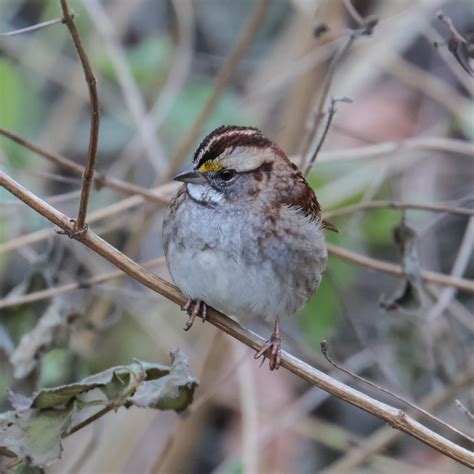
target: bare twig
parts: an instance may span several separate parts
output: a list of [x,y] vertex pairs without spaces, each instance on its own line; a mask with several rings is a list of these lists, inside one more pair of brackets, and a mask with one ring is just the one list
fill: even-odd
[[199,135],[207,119],[208,119],[230,80],[234,74],[243,56],[250,44],[271,3],[271,0],[259,0],[249,20],[219,73],[216,79],[213,91],[199,115],[179,145],[172,158],[169,178],[179,170]]
[[166,160],[164,149],[162,145],[156,137],[151,117],[147,114],[145,101],[135,80],[128,64],[123,48],[118,40],[111,21],[105,10],[105,7],[95,0],[83,0],[84,5],[93,23],[102,37],[112,65],[116,71],[118,82],[120,86],[127,106],[137,129],[141,144],[149,161],[154,168],[158,175],[162,176],[165,170]]
[[360,15],[353,5],[351,0],[343,0],[343,3],[346,9],[352,18],[358,26],[363,26],[364,22],[364,18]]
[[99,106],[96,83],[96,80],[81,41],[80,36],[68,7],[67,0],[60,0],[60,4],[63,12],[63,21],[68,28],[70,33],[76,50],[83,68],[85,78],[89,92],[91,111],[90,136],[86,163],[84,172],[80,203],[77,219],[75,225],[76,232],[84,232],[86,229],[85,224],[91,184],[93,179],[99,132]]
[[[53,297],[60,294],[78,289],[88,288],[99,283],[126,276],[126,274],[119,270],[110,272],[102,273],[80,281],[68,283],[61,286],[54,287],[36,291],[20,296],[12,298],[6,297],[0,300],[0,309],[17,306],[39,301]],[[148,261],[141,265],[145,268],[151,268],[165,264],[164,256]]]
[[[331,464],[329,467],[323,470],[323,474],[337,474],[355,471],[357,466],[374,454],[381,451],[400,439],[400,432],[395,431],[389,427],[385,426],[380,428],[365,439],[363,443],[347,452],[345,456]],[[474,366],[471,364],[466,371],[458,376],[447,386],[439,389],[423,398],[418,404],[428,411],[433,411],[449,403],[458,392],[472,385],[474,378]],[[417,416],[415,412],[413,416]]]
[[[452,267],[451,276],[458,277],[462,277],[468,264],[472,253],[474,240],[474,219],[472,216],[468,222],[464,235]],[[430,327],[435,327],[434,323],[442,314],[456,294],[456,290],[452,288],[444,288],[439,294],[436,302],[427,314],[426,319],[427,322]]]
[[13,36],[25,33],[27,33],[39,30],[53,25],[63,23],[63,18],[58,18],[60,19],[55,19],[46,21],[38,24],[8,32],[0,33],[0,37],[6,37]]
[[470,418],[470,420],[474,422],[474,414],[459,400],[455,400],[456,405]]
[[422,150],[439,152],[443,152],[470,157],[474,157],[474,149],[473,144],[464,140],[439,138],[437,137],[422,137],[418,138],[412,138],[395,141],[389,141],[366,146],[352,147],[347,149],[326,151],[320,153],[319,161],[351,160],[368,159],[379,157],[389,158],[390,154],[395,153],[399,153],[408,150]]
[[323,82],[316,106],[316,109],[313,114],[313,119],[311,122],[311,126],[306,134],[301,153],[301,168],[306,169],[307,165],[305,166],[306,159],[312,143],[319,128],[324,115],[323,111],[330,88],[332,80],[335,70],[341,59],[347,52],[356,38],[352,33],[346,40],[345,44],[337,52],[331,62]]
[[[84,167],[62,156],[51,153],[42,149],[36,145],[10,131],[0,128],[0,136],[4,136],[8,138],[22,146],[47,159],[61,167],[69,170],[75,173],[83,175],[86,171]],[[115,178],[108,178],[98,173],[94,172],[92,179],[98,187],[109,187],[126,194],[142,196],[150,200],[160,203],[168,202],[162,197],[147,189]]]
[[[301,154],[301,165],[304,170],[308,165],[304,166],[312,143],[320,126],[323,116],[322,112],[328,96],[335,71],[339,64],[351,48],[353,44],[360,36],[372,34],[373,29],[376,25],[378,21],[375,17],[362,18],[353,7],[349,0],[344,0],[344,4],[358,24],[358,29],[349,31],[349,35],[346,41],[336,54],[329,65],[318,99],[311,126],[306,136]],[[327,131],[326,129],[322,135],[324,136]]]
[[[328,243],[327,245],[329,253],[343,259],[360,265],[369,268],[396,276],[402,276],[402,271],[399,265],[371,258],[371,257],[364,256],[338,246]],[[447,275],[425,270],[421,270],[421,274],[423,281],[447,286],[451,286],[467,292],[474,293],[474,281],[453,276]]]
[[[341,383],[295,357],[283,351],[282,356],[282,366],[297,376],[343,400],[372,414],[388,423],[393,427],[410,435],[449,457],[469,467],[474,467],[474,454],[429,429],[409,416],[405,412],[378,401]],[[0,185],[21,200],[27,205],[62,229],[66,234],[82,243],[126,273],[140,283],[157,292],[179,305],[184,305],[186,299],[178,289],[173,285],[145,269],[123,254],[91,231],[78,234],[74,225],[69,218],[36,196],[4,173],[0,171]],[[207,316],[210,323],[255,350],[259,350],[264,343],[263,339],[221,313],[210,308]]]
[[332,211],[324,212],[324,219],[329,219],[352,214],[356,212],[372,209],[401,209],[399,210],[409,209],[433,212],[447,213],[457,215],[471,217],[469,216],[474,216],[474,209],[472,209],[461,207],[453,207],[447,204],[426,204],[406,202],[396,201],[369,201],[356,204]]
[[369,380],[362,377],[339,364],[330,357],[328,353],[328,346],[327,341],[323,340],[320,344],[322,353],[329,363],[339,370],[361,382],[386,394],[416,411],[425,416],[430,420],[442,426],[472,443],[474,442],[474,438],[461,431],[443,420],[433,415],[416,404]]
[[[145,203],[144,197],[140,196],[132,196],[93,212],[89,214],[88,222],[93,223],[137,207]],[[53,232],[51,228],[47,228],[17,237],[0,245],[0,255],[43,240],[51,236]],[[171,182],[164,185],[158,186],[152,190],[163,201],[168,201],[172,194],[176,191],[179,186],[177,182]]]
[[467,42],[463,35],[461,35],[455,26],[452,20],[449,16],[445,15],[443,11],[439,10],[437,13],[437,16],[440,21],[447,25],[451,33],[456,39],[458,41],[462,43],[466,44]]
[[327,135],[332,123],[333,118],[335,114],[336,110],[335,103],[340,102],[351,103],[352,101],[346,97],[338,98],[333,97],[331,100],[330,105],[326,114],[327,115],[326,122],[319,141],[314,151],[303,172],[304,176],[308,174],[315,162],[323,145]]

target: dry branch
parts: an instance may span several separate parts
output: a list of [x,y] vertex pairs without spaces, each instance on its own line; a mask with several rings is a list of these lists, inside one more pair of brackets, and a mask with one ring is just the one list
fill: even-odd
[[[67,283],[63,285],[36,291],[16,297],[10,298],[8,296],[0,300],[0,309],[31,303],[54,297],[60,294],[78,289],[88,288],[94,285],[99,284],[114,279],[123,277],[127,274],[119,270],[115,270],[117,271],[105,272],[80,281]],[[148,261],[141,265],[145,268],[151,268],[165,264],[164,256]]]
[[57,24],[63,23],[63,18],[55,19],[50,20],[37,24],[27,27],[7,32],[0,33],[0,37],[8,37],[31,32],[39,30]]
[[83,176],[83,181],[79,209],[77,219],[75,223],[76,232],[82,232],[86,230],[85,223],[90,192],[94,171],[99,133],[99,104],[96,84],[96,80],[81,41],[79,33],[75,25],[73,17],[68,8],[67,0],[60,0],[60,4],[63,12],[63,21],[69,30],[76,50],[83,68],[85,78],[88,88],[90,100],[91,112],[90,135],[87,155],[87,159]]
[[[8,130],[0,128],[0,136],[4,136],[9,139],[56,164],[61,167],[81,175],[85,174],[86,168],[62,156],[54,154],[44,150],[31,142]],[[142,196],[152,201],[166,204],[168,200],[147,189],[116,178],[109,178],[94,172],[93,177],[94,183],[99,187],[109,187],[125,194]]]
[[[388,423],[393,427],[408,434],[449,457],[469,467],[474,467],[474,453],[454,443],[429,429],[409,416],[405,412],[378,401],[359,392],[332,378],[288,353],[282,352],[282,366],[297,376],[343,400],[372,414]],[[0,171],[0,185],[37,212],[62,229],[66,234],[82,243],[142,284],[164,296],[179,305],[185,304],[185,298],[175,286],[153,274],[130,259],[97,235],[91,231],[78,234],[72,220],[40,199],[4,173]],[[255,350],[260,349],[264,342],[262,338],[237,323],[226,316],[210,308],[208,312],[208,321],[219,329],[225,332]]]
[[373,201],[363,202],[335,210],[324,213],[324,218],[327,219],[353,214],[355,212],[373,209],[395,209],[406,210],[408,209],[435,212],[446,213],[463,216],[470,217],[474,216],[474,209],[471,209],[463,207],[453,207],[446,203],[440,204],[427,204],[396,201],[383,200],[379,201]]
[[[400,265],[395,264],[379,260],[364,256],[338,246],[328,243],[327,245],[329,253],[343,259],[374,270],[381,271],[396,276],[402,276],[402,270]],[[474,281],[470,280],[425,270],[421,270],[421,274],[423,281],[447,286],[451,286],[472,293],[474,292]]]

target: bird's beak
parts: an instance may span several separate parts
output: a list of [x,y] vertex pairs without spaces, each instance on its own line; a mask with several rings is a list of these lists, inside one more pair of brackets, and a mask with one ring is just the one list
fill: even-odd
[[174,180],[179,181],[186,183],[199,184],[203,185],[207,183],[207,181],[203,173],[200,172],[195,170],[191,170],[193,171],[185,171],[179,174],[174,177]]

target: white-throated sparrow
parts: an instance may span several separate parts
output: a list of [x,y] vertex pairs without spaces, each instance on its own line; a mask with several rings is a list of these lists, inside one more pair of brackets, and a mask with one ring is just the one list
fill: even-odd
[[172,279],[189,300],[184,308],[189,316],[185,329],[189,329],[198,315],[205,319],[207,304],[224,313],[242,318],[260,316],[275,323],[272,337],[254,357],[258,358],[269,354],[271,371],[280,365],[280,339],[279,318],[293,314],[304,305],[319,285],[326,265],[327,251],[322,229],[331,226],[322,220],[320,207],[314,192],[299,171],[282,150],[255,128],[235,126],[222,126],[211,133],[202,141],[194,156],[195,169],[180,174],[174,178],[185,183],[170,202],[163,225],[164,252]]

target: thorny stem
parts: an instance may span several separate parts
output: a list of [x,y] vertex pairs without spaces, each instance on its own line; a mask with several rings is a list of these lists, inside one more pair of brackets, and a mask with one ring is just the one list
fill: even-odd
[[[385,421],[393,427],[410,435],[449,457],[469,467],[474,467],[474,453],[473,453],[429,429],[408,415],[403,411],[376,400],[338,381],[286,352],[282,351],[281,358],[281,365],[300,378],[361,409]],[[137,281],[157,292],[179,305],[183,305],[186,300],[180,291],[173,285],[143,268],[97,235],[91,231],[79,234],[75,230],[75,226],[71,223],[69,218],[42,200],[8,176],[4,172],[0,172],[0,185],[67,233],[122,270]],[[209,308],[208,313],[208,321],[219,329],[225,332],[255,350],[260,350],[264,342],[262,338],[216,310]]]
[[60,4],[63,12],[63,20],[69,30],[77,53],[83,68],[85,79],[88,87],[91,105],[91,112],[90,135],[86,163],[83,175],[83,179],[79,209],[75,225],[75,232],[84,232],[87,230],[86,225],[86,220],[89,197],[94,171],[98,141],[99,131],[99,104],[95,77],[91,68],[89,60],[82,45],[79,33],[74,23],[73,16],[69,10],[66,0],[60,0]]

